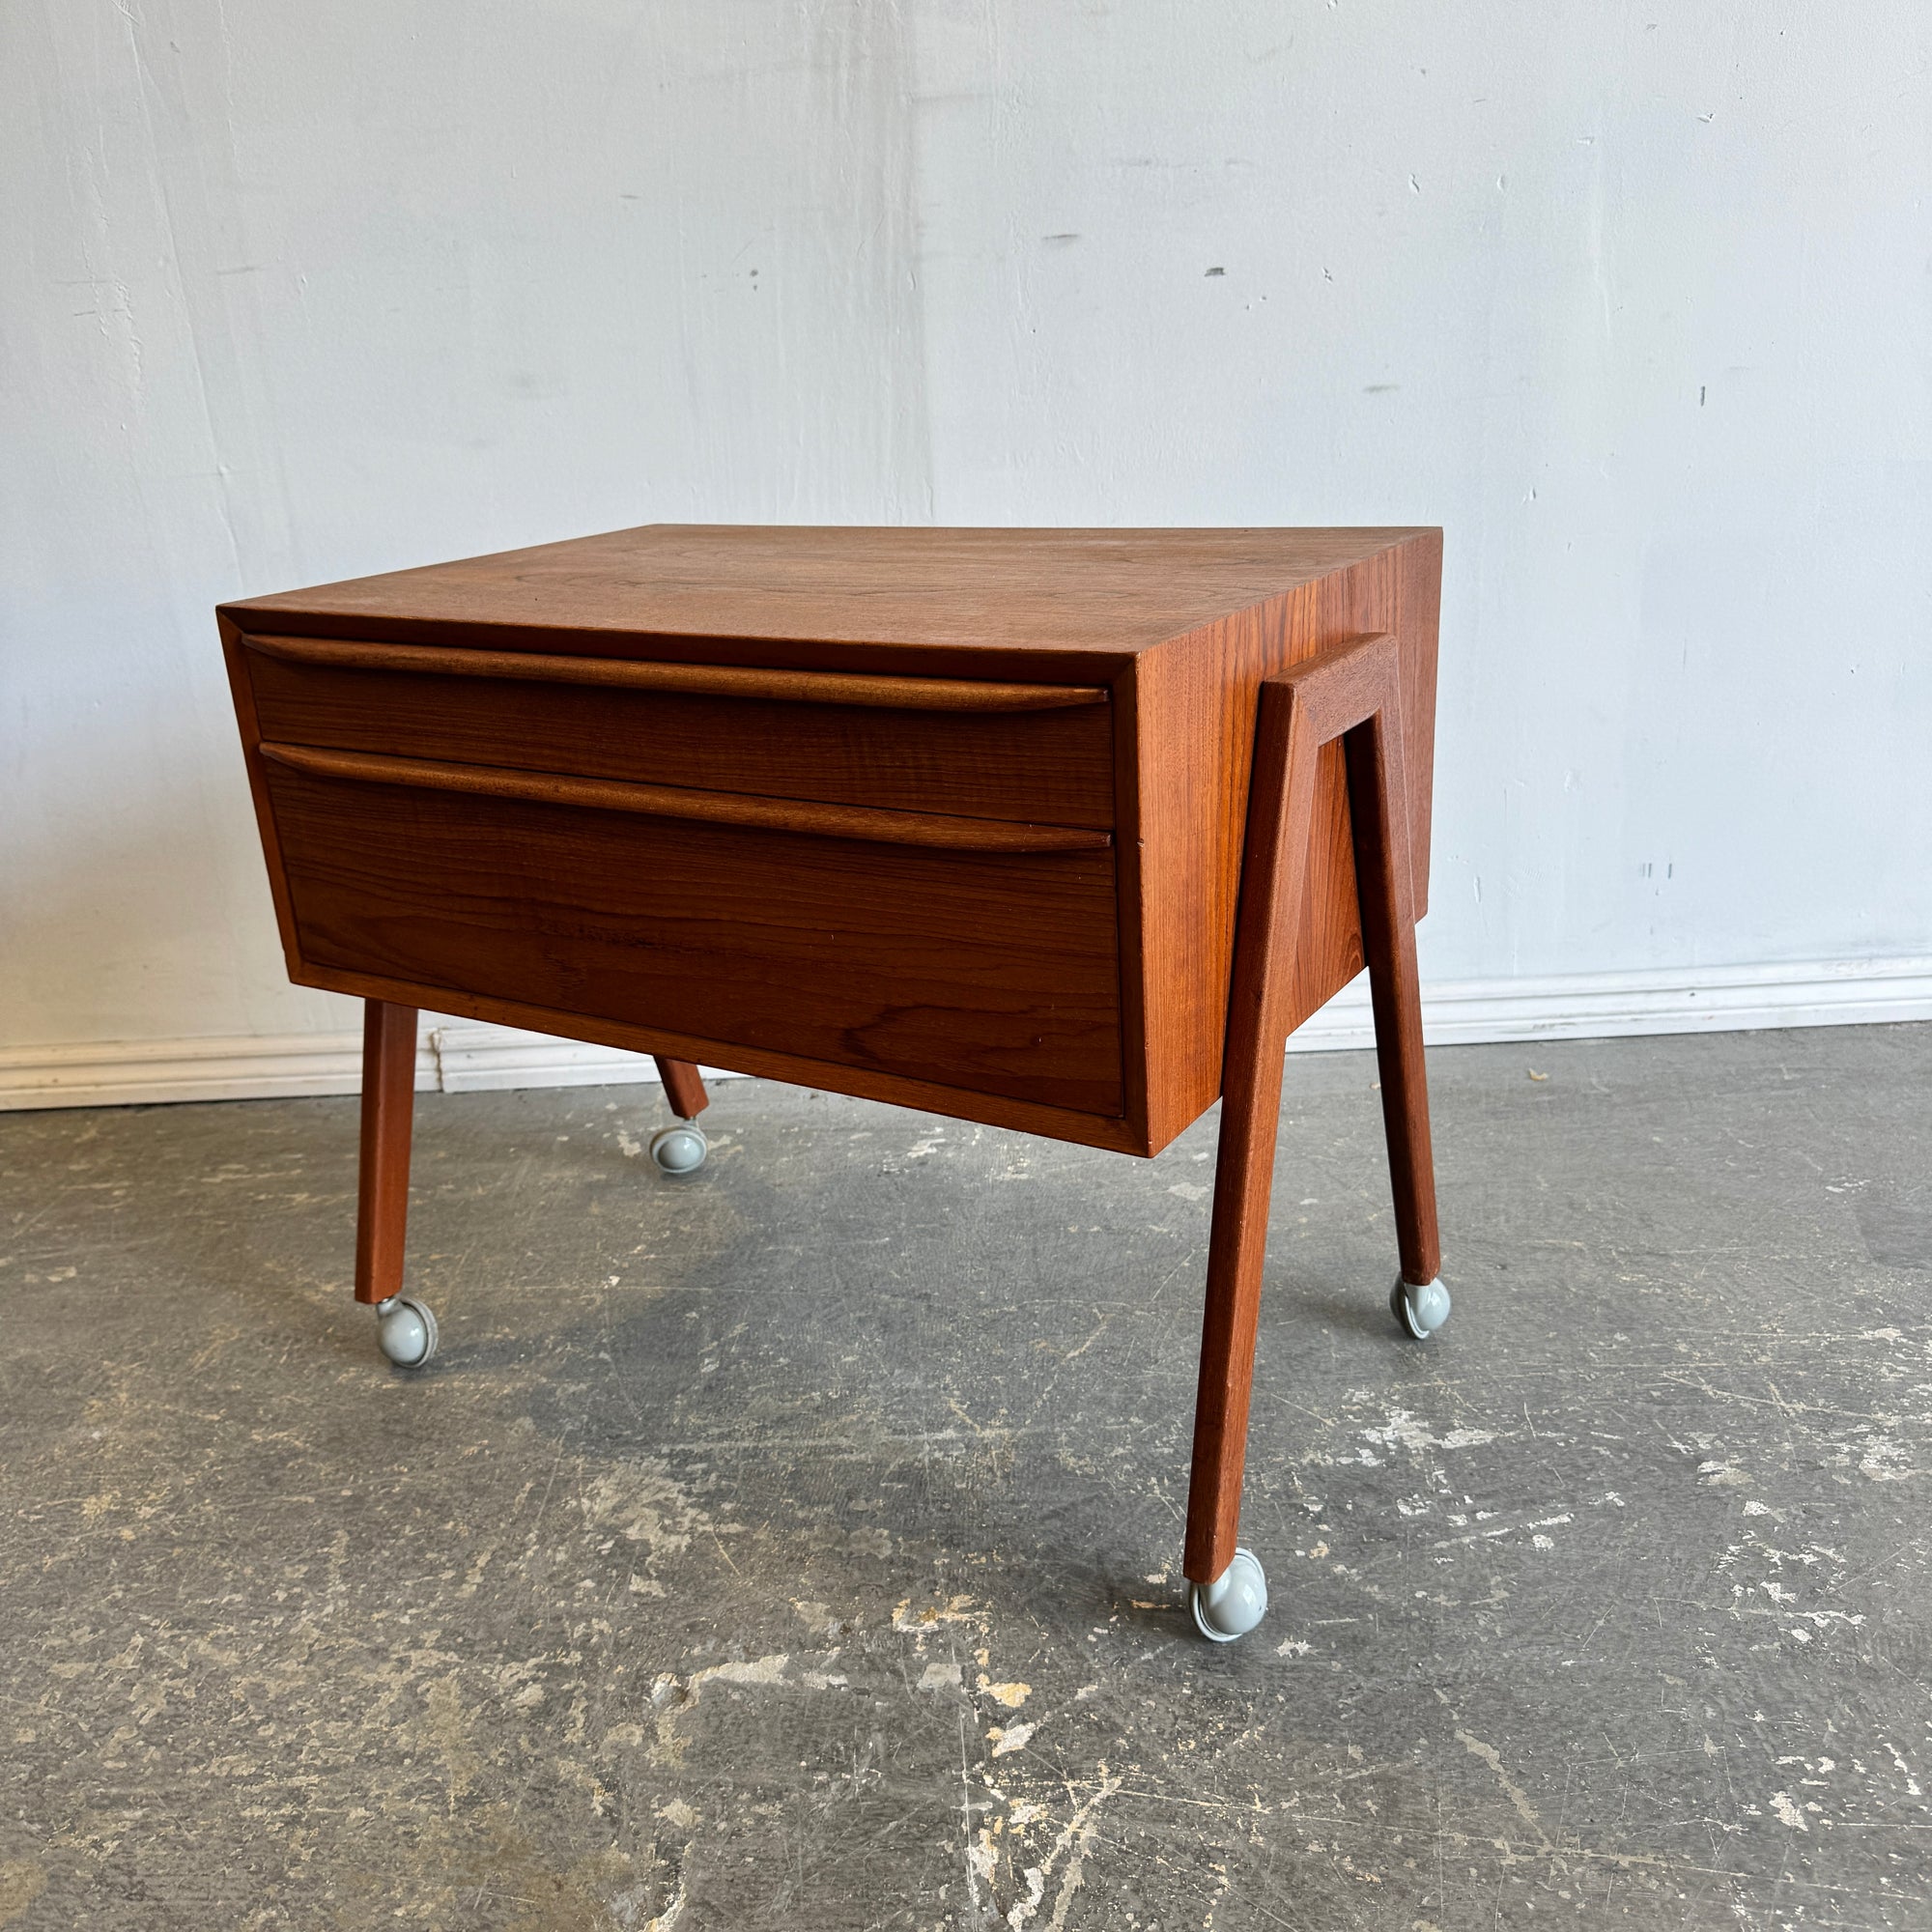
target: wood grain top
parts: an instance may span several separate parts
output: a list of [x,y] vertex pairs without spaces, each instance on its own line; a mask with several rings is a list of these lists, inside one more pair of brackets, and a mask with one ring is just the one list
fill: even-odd
[[491,646],[546,632],[602,656],[676,639],[783,640],[914,648],[1137,652],[1383,553],[1425,532],[1412,529],[1049,529],[659,525],[235,602],[223,613],[248,630]]

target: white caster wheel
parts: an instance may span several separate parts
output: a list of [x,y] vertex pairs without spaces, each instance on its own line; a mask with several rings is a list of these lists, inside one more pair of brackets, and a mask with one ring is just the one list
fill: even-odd
[[1439,1278],[1421,1286],[1406,1283],[1399,1276],[1391,1292],[1390,1304],[1396,1320],[1406,1334],[1418,1341],[1425,1340],[1447,1321],[1451,1307],[1450,1293]]
[[708,1141],[701,1127],[694,1121],[682,1121],[654,1134],[649,1143],[650,1156],[660,1170],[668,1175],[681,1176],[694,1173],[704,1164],[708,1154]]
[[435,1355],[438,1344],[438,1325],[429,1305],[412,1297],[395,1296],[377,1304],[379,1347],[390,1362],[402,1368],[419,1368]]
[[1194,1622],[1201,1634],[1212,1642],[1230,1642],[1253,1630],[1264,1618],[1267,1602],[1266,1580],[1262,1563],[1247,1548],[1238,1546],[1232,1561],[1221,1577],[1206,1586],[1194,1581],[1189,1583],[1189,1604]]

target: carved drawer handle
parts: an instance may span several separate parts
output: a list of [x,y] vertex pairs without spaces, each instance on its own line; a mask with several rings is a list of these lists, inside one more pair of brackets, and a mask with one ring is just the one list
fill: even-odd
[[1112,844],[1111,833],[1089,829],[830,804],[604,780],[264,742],[259,753],[270,761],[312,776],[772,830],[798,834],[953,850],[1006,853],[1041,853],[1103,850]]
[[1103,687],[1020,684],[672,663],[249,635],[243,639],[250,650],[287,662],[319,667],[543,682],[873,708],[970,713],[1001,713],[1074,708],[1107,703],[1109,692]]

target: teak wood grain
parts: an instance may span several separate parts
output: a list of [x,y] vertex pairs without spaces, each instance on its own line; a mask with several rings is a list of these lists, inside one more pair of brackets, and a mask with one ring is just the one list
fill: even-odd
[[415,1010],[419,1006],[656,1054],[671,1107],[687,1117],[705,1105],[699,1061],[1142,1155],[1155,1152],[1225,1093],[1184,1568],[1205,1582],[1226,1566],[1236,1537],[1285,1037],[1369,964],[1403,1277],[1421,1284],[1439,1266],[1413,935],[1427,899],[1440,538],[1435,530],[892,530],[657,526],[231,604],[218,614],[290,975],[368,1001],[358,1296],[379,1300],[400,1286]]
[[[342,985],[345,967],[311,955],[295,924],[258,750],[263,741],[774,797],[1114,832],[1120,1094],[1072,1136],[1151,1154],[1218,1096],[1255,708],[1262,680],[1342,638],[1381,631],[1399,639],[1420,912],[1425,896],[1439,534],[1433,531],[959,531],[655,527],[232,605],[221,613],[291,971],[303,983]],[[1026,712],[919,712],[399,668],[473,656],[614,662],[709,675],[721,669],[1105,691],[1109,702]],[[1340,748],[1323,753],[1295,971],[1296,1023],[1361,970],[1363,958]],[[877,1098],[905,1098],[904,1072],[835,1060],[808,1073],[809,1057],[751,1038],[696,1042],[712,1064],[751,1065]],[[624,1025],[630,1037],[693,1037],[654,1013],[590,1014],[496,989],[492,1016],[531,1028]],[[919,1076],[920,1103],[989,1120],[971,1084]],[[355,668],[317,656],[332,640],[376,653]],[[244,637],[301,653],[301,662],[245,647]]]
[[[773,696],[764,689],[696,691],[430,672],[421,662],[543,663],[531,654],[442,650],[352,662],[281,655],[284,640],[250,637],[245,661],[264,738],[298,745],[834,803],[1106,829],[1113,825],[1113,734],[1105,689],[1089,687],[1094,702],[1036,708],[895,707],[836,701],[853,685],[1063,693],[1067,687],[975,686],[961,681],[794,676],[820,693],[814,700]],[[603,660],[563,660],[624,671],[662,668]],[[731,670],[729,677],[764,680],[771,674]]]
[[994,683],[954,679],[889,677],[543,654],[320,639],[266,635],[248,638],[249,648],[261,656],[318,668],[408,673],[729,697],[793,703],[940,713],[1005,713],[1079,708],[1107,702],[1101,687]]
[[[1417,858],[1416,916],[1425,910],[1440,533],[1423,530],[1345,568],[1140,655],[1115,702],[1137,722],[1120,734],[1117,772],[1118,844],[1123,875],[1123,964],[1130,1117],[1147,1121],[1146,1146],[1155,1151],[1204,1112],[1219,1094],[1257,711],[1263,681],[1345,639],[1383,633],[1396,639],[1411,784],[1410,839]],[[1319,756],[1306,880],[1293,952],[1291,1028],[1298,1025],[1363,969],[1342,748],[1331,744]]]
[[532,1008],[617,1019],[638,1015],[685,1037],[800,1053],[823,1064],[830,1084],[854,1085],[873,1069],[1101,1114],[1119,1115],[1122,1092],[1115,895],[1111,853],[941,850],[614,812],[570,803],[453,793],[328,775],[270,762],[270,789],[305,959],[326,966],[524,1002]]
[[909,1109],[939,1114],[1126,1154],[1142,1153],[1135,1128],[1123,1118],[1009,1096],[985,1088],[976,1092],[877,1067],[856,1074],[790,1051],[713,1040],[663,1026],[544,1008],[531,1002],[471,993],[384,974],[308,962],[305,982],[354,998],[403,1003],[490,1024],[516,1027],[637,1053],[729,1066],[734,1071],[834,1092],[857,1092],[862,1085],[867,1097]]
[[375,1305],[398,1293],[403,1286],[418,1014],[413,1007],[371,1000],[365,1007],[355,1294],[358,1301]]
[[947,815],[592,779],[417,758],[343,752],[265,741],[257,749],[269,763],[310,775],[488,798],[515,799],[667,818],[944,850],[1015,852],[1097,851],[1112,845],[1110,833],[1075,827]]
[[[222,608],[241,629],[311,636],[673,661],[1077,683],[1091,680],[1097,662],[1157,646],[1347,573],[1410,544],[1439,545],[1439,531],[1397,528],[1280,529],[967,528],[655,525],[236,602]],[[990,673],[985,660],[1006,656],[1011,668]]]
[[655,1064],[668,1099],[679,1119],[692,1120],[708,1106],[708,1097],[697,1067],[688,1062],[660,1055],[655,1057]]

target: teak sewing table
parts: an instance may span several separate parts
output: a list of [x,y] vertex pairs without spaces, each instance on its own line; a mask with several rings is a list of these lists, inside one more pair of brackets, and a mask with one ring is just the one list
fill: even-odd
[[1290,1031],[1369,965],[1401,1262],[1394,1312],[1420,1338],[1444,1318],[1412,928],[1426,906],[1440,542],[1433,529],[1077,530],[651,526],[225,605],[218,614],[290,977],[366,1000],[356,1297],[379,1307],[384,1351],[407,1366],[434,1350],[434,1318],[402,1289],[416,1013],[421,1007],[657,1055],[680,1126],[659,1136],[659,1162],[673,1172],[702,1160],[700,1063],[1146,1156],[1223,1098],[1184,1564],[1199,1628],[1222,1640],[1252,1627],[1266,1601],[1261,1566],[1236,1540],[1284,1046]]

